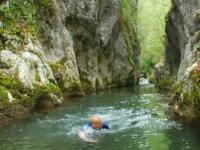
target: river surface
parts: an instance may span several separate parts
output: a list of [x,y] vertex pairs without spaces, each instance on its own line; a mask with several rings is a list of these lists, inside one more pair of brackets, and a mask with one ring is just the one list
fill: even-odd
[[[36,114],[32,117],[23,121],[16,122],[9,126],[0,130],[0,150],[200,150],[200,132],[196,129],[184,125],[171,119],[166,112],[167,108],[167,98],[165,93],[158,93],[152,85],[141,85],[137,92],[133,92],[133,89],[129,88],[125,89],[117,89],[96,93],[90,94],[84,97],[74,98],[63,106],[55,110],[55,111],[43,114]],[[97,114],[109,123],[111,130],[102,130],[97,132],[98,144],[92,144],[86,143],[80,140],[77,135],[82,126],[87,122],[89,117]]]

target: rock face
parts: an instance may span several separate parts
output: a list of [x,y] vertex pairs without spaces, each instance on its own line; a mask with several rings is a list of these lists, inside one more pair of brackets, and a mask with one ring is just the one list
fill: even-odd
[[[0,13],[3,14],[3,19],[0,23],[0,121],[0,126],[14,119],[18,119],[28,115],[36,109],[42,109],[45,107],[56,106],[61,103],[63,99],[63,95],[71,96],[76,95],[82,95],[87,92],[116,87],[133,85],[138,82],[139,68],[139,57],[140,51],[136,34],[132,34],[131,27],[125,31],[122,25],[122,17],[121,4],[122,0],[35,0],[26,2],[20,1],[5,1],[0,4]],[[132,6],[130,12],[135,11],[137,6],[137,0],[132,0],[130,5]],[[127,19],[123,19],[124,22],[129,23]]]
[[166,59],[167,63],[169,66],[171,75],[175,76],[179,79],[182,77],[185,72],[186,68],[190,67],[197,59],[197,49],[199,45],[199,43],[200,37],[199,39],[200,23],[199,13],[200,7],[200,2],[197,0],[189,1],[177,0],[173,0],[172,7],[168,17],[167,26],[166,30],[168,43],[166,49]]
[[176,114],[190,122],[193,121],[196,123],[196,121],[199,125],[200,121],[200,97],[200,61],[199,61],[195,63],[190,67],[186,70],[182,80],[178,81],[174,87],[173,88],[174,93],[173,98],[171,102],[172,106],[174,106],[174,110],[175,114]]
[[53,105],[59,105],[62,101],[62,95],[60,90],[56,83],[56,81],[53,75],[52,71],[50,67],[46,62],[44,55],[41,52],[40,47],[35,45],[30,41],[30,43],[24,47],[23,51],[17,53],[7,50],[2,50],[0,53],[0,117],[1,123],[0,121],[0,126],[11,120],[20,118],[30,114],[32,110],[37,107],[35,106],[42,107],[48,103],[48,106]]
[[[195,118],[200,113],[196,110],[199,110],[199,104],[200,100],[199,93],[200,93],[199,88],[200,85],[198,80],[198,76],[199,72],[198,71],[194,73],[195,67],[190,67],[195,65],[200,58],[199,56],[200,44],[200,1],[196,0],[191,1],[177,0],[172,0],[172,6],[171,10],[168,15],[167,19],[166,30],[167,38],[167,42],[165,54],[166,59],[165,63],[168,69],[169,75],[168,75],[173,81],[177,81],[176,85],[174,88],[175,95],[174,96],[174,102],[177,104],[176,109],[179,108],[179,114],[185,117]],[[192,110],[190,114],[183,112],[188,110]],[[190,116],[195,110],[195,115]],[[189,109],[184,109],[187,107]]]
[[156,65],[155,66],[154,73],[155,77],[153,77],[153,81],[155,84],[156,88],[160,89],[161,90],[170,90],[172,86],[173,83],[171,78],[170,75],[168,64],[167,66],[165,62],[167,61],[164,59],[163,59]]
[[39,38],[41,42],[43,47],[43,51],[46,57],[48,62],[51,66],[53,70],[55,78],[56,78],[59,85],[63,91],[64,94],[71,95],[77,95],[82,94],[79,72],[77,66],[77,62],[73,46],[74,47],[72,38],[61,19],[61,15],[60,8],[58,5],[57,1],[52,0],[48,7],[46,6],[39,6],[38,13],[38,28]]
[[[137,73],[138,74],[128,60],[128,49],[125,41],[120,23],[121,15],[121,5],[120,0],[109,0],[111,1],[99,0],[63,0],[54,2],[52,5],[57,9],[53,15],[45,9],[41,10],[40,15],[43,21],[39,22],[40,26],[39,31],[42,35],[43,40],[44,52],[48,58],[49,62],[53,62],[52,66],[53,70],[57,70],[55,75],[62,85],[62,86],[69,95],[78,90],[87,92],[92,91],[115,87],[131,85],[135,82],[133,80]],[[138,69],[139,61],[139,49],[135,49],[134,55],[132,59],[137,67]],[[47,12],[48,17],[42,15]],[[135,4],[135,0],[133,4]]]

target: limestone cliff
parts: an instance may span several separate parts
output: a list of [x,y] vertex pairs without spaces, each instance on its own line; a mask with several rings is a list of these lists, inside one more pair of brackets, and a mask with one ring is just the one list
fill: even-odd
[[38,41],[34,27],[34,14],[35,10],[30,0],[25,2],[20,0],[16,0],[14,1],[3,1],[0,5],[0,72],[0,126],[9,122],[15,119],[19,119],[29,115],[34,109],[43,108],[48,105],[48,107],[52,106],[56,106],[62,103],[63,97],[59,87],[58,86],[54,76],[52,70],[47,62],[45,57],[41,49],[42,49],[40,42]]
[[[196,0],[189,1],[177,0],[172,0],[172,7],[167,17],[167,21],[166,28],[167,39],[165,55],[166,59],[165,63],[165,67],[167,70],[168,74],[164,74],[164,78],[168,79],[168,83],[173,83],[169,80],[176,81],[176,85],[173,89],[174,93],[175,93],[173,102],[171,103],[176,106],[176,109],[179,114],[184,117],[194,118],[199,117],[200,99],[200,92],[199,73],[198,68],[200,56],[199,52],[200,46],[200,1]],[[162,83],[161,79],[158,84]]]
[[131,25],[129,20],[123,17],[122,2],[125,1],[131,6],[129,11],[134,17],[137,5],[137,0],[78,0],[33,0],[29,1],[17,0],[13,0],[9,1],[5,0],[0,5],[0,121],[0,125],[11,120],[20,118],[31,113],[34,109],[46,106],[56,106],[63,102],[63,95],[71,96],[76,95],[81,95],[88,92],[114,87],[134,85],[138,82],[139,69],[139,58],[140,50],[137,39],[136,29],[133,25],[137,23],[133,21]]
[[57,85],[51,69],[47,63],[44,56],[41,51],[39,45],[34,45],[31,41],[26,45],[24,45],[23,50],[19,52],[7,50],[0,51],[0,117],[1,123],[0,121],[0,126],[14,119],[18,119],[28,115],[36,108],[44,107],[49,106],[47,107],[59,105],[63,99],[60,89]]
[[[65,91],[67,95],[76,94],[82,91],[86,92],[115,87],[131,85],[138,80],[138,72],[134,70],[139,69],[139,47],[131,47],[130,50],[134,54],[130,56],[122,29],[121,22],[121,4],[120,0],[112,0],[108,1],[102,0],[62,0],[60,1],[54,1],[52,3],[54,10],[51,10],[46,7],[40,10],[39,33],[42,33],[41,37],[44,48],[44,52],[49,62],[51,62],[55,74],[54,74],[58,81]],[[136,8],[136,4],[131,2],[133,5],[133,12]],[[135,65],[135,68],[129,61],[129,57]],[[131,40],[137,39],[137,35]]]

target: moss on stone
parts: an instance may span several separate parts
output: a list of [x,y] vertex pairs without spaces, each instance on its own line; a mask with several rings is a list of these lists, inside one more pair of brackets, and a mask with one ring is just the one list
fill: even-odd
[[4,43],[0,41],[0,51],[4,49],[5,47],[4,48]]
[[174,93],[180,93],[182,91],[183,87],[183,83],[180,81],[176,83],[175,83],[172,88],[171,91]]
[[92,92],[90,91],[95,91],[96,89],[96,87],[92,87],[91,84],[91,82],[90,81],[86,79],[81,77],[80,81],[81,79],[81,85],[83,90],[87,93]]
[[68,88],[67,87],[67,92],[70,93],[66,95],[75,96],[80,96],[85,94],[84,90],[83,89],[82,84],[80,80],[75,80],[77,81],[74,81],[72,85]]
[[26,3],[23,2],[25,1],[19,0],[11,0],[7,3],[5,3],[0,6],[1,7],[0,12],[1,18],[1,22],[2,24],[0,28],[0,50],[5,49],[7,49],[18,52],[23,50],[23,46],[27,44],[30,38],[31,39],[33,40],[36,39],[36,32],[35,28],[36,22],[36,11],[34,6],[33,5],[33,1],[26,1]]
[[64,65],[65,64],[61,61],[59,61],[55,63],[50,63],[51,69],[54,71],[59,71],[57,70],[63,69]]
[[200,115],[199,109],[200,107],[200,73],[196,71],[193,70],[190,74],[189,78],[185,81],[186,80],[179,81],[173,88],[173,93],[177,94],[176,95],[173,99],[173,103],[178,106],[178,111],[177,109],[175,110],[177,114],[178,114],[182,117],[188,120],[196,120]]
[[[39,103],[44,100],[47,102],[59,103],[58,102],[57,100],[61,100],[62,98],[62,94],[60,89],[56,84],[52,83],[51,83],[44,85],[37,83],[33,84],[33,88],[24,87],[21,82],[17,79],[15,75],[11,75],[1,71],[0,74],[0,107],[1,109],[13,107],[16,105],[20,105],[28,108],[33,109],[37,103]],[[15,100],[10,103],[8,99],[8,93],[9,91],[12,95],[14,99]]]
[[170,90],[174,82],[173,81],[171,78],[172,77],[166,76],[164,77],[160,80],[155,82],[156,87],[161,90]]
[[193,15],[194,19],[198,22],[200,22],[200,9],[198,9]]
[[4,87],[0,85],[0,109],[1,109],[8,105],[9,104],[8,99],[8,90]]
[[133,59],[133,57],[134,51],[138,49],[138,42],[136,30],[137,30],[136,25],[136,12],[131,6],[132,1],[130,0],[121,0],[121,20],[120,18],[121,24],[121,29],[123,33],[127,48],[129,56],[128,55],[128,59],[131,65],[135,68],[135,63]]
[[[27,2],[25,3],[21,0],[10,0],[8,4],[4,5],[3,3],[0,7],[1,22],[0,31],[0,51],[4,49],[8,49],[14,52],[19,53],[25,50],[25,45],[29,44],[30,40],[32,40],[32,42],[37,41],[36,26],[36,21],[39,19],[36,11],[43,9],[45,13],[52,14],[57,12],[52,0],[25,1]],[[25,87],[19,79],[19,74],[15,73],[10,69],[12,65],[6,64],[6,68],[1,66],[0,73],[0,116],[7,117],[8,115],[10,119],[20,118],[20,116],[27,115],[26,113],[31,112],[38,103],[43,102],[49,102],[55,104],[59,102],[58,100],[62,100],[62,94],[60,89],[57,84],[50,81],[51,83],[44,85],[40,82],[40,78],[39,74],[36,75],[35,80],[35,84],[33,84],[33,88],[29,87]],[[41,58],[42,56],[39,51],[28,50],[37,55]],[[12,94],[14,100],[11,102],[9,102],[8,93]],[[37,4],[41,3],[41,5]]]
[[137,19],[136,8],[134,9],[132,5],[132,0],[121,0],[121,16],[120,20],[121,28],[127,49],[128,53],[128,57],[127,59],[132,67],[132,79],[135,85],[138,81],[138,76],[137,72],[139,69],[138,65],[140,65],[136,57],[135,59],[135,54],[139,53],[140,49],[139,44],[137,33],[137,28],[136,23],[137,25]]
[[[35,4],[37,11],[42,11],[44,15],[45,14],[47,16],[51,17],[56,15],[58,12],[56,9],[56,7],[53,0],[36,0],[35,3]],[[38,19],[41,17],[39,16],[38,16],[39,18]]]
[[9,74],[2,71],[0,71],[0,85],[6,87],[7,89],[14,90],[21,90],[23,85],[22,84],[14,75],[9,75]]
[[[66,96],[67,95],[71,96],[78,95],[84,95],[84,91],[82,87],[82,82],[78,79],[79,80],[74,80],[72,81],[68,75],[63,72],[66,70],[65,66],[66,58],[63,58],[63,59],[55,63],[51,63],[50,65],[53,71],[55,77],[60,88]],[[67,85],[65,84],[67,81]]]
[[196,43],[194,46],[194,49],[199,52],[200,52],[200,43]]

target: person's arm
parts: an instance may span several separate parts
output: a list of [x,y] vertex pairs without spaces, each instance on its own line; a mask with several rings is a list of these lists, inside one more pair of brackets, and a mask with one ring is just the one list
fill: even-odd
[[86,142],[93,143],[97,143],[99,141],[91,139],[90,139],[86,136],[85,132],[81,131],[80,130],[79,135],[80,139],[84,140]]

